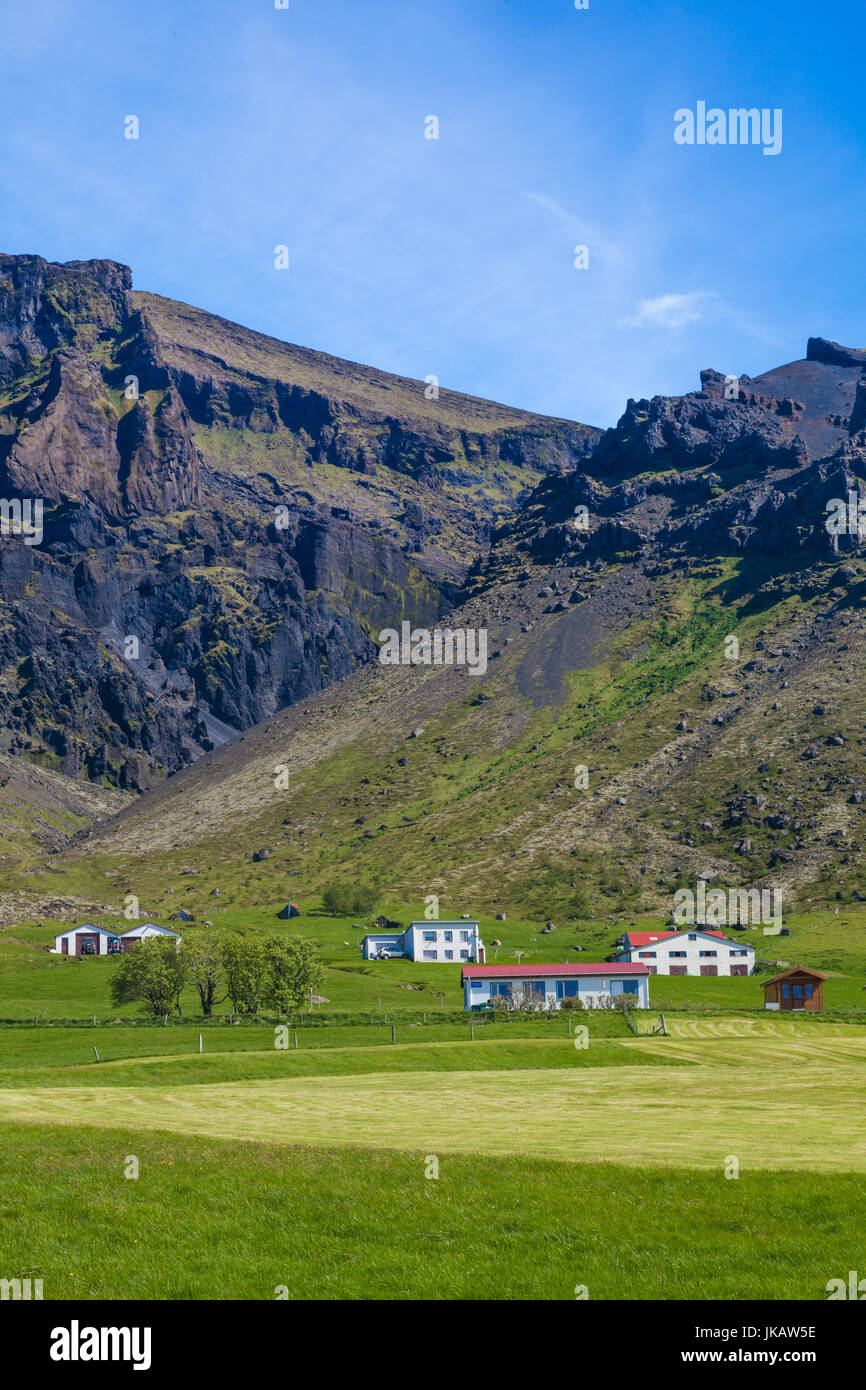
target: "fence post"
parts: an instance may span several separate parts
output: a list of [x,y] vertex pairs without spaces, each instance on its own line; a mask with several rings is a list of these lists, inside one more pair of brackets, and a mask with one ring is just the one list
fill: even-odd
[[392,1043],[396,1043],[396,1027],[392,1023],[391,1028],[391,1039]]

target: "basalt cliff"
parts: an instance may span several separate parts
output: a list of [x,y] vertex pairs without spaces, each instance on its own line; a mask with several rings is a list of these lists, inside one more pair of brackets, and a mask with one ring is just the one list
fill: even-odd
[[[572,470],[594,445],[600,431],[495,405],[276,341],[194,308],[133,290],[130,270],[107,260],[50,264],[38,256],[4,255],[0,257],[0,492],[7,524],[0,538],[0,720],[4,748],[74,776],[138,791],[267,716],[345,675],[374,652],[372,636],[395,620],[430,621],[446,613],[469,568],[487,551],[491,529],[519,507],[542,476]],[[15,504],[39,501],[45,512],[38,541],[15,532]]]

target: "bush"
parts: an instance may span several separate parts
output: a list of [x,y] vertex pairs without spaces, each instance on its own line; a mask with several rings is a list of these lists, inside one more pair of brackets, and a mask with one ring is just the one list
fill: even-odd
[[323,892],[323,904],[326,912],[333,916],[347,917],[354,916],[370,916],[378,904],[379,890],[376,885],[360,883],[350,884],[346,883],[329,885]]

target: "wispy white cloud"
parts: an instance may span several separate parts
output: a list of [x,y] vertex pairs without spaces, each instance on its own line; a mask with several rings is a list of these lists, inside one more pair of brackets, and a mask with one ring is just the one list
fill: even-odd
[[620,323],[624,326],[636,328],[653,327],[676,332],[705,318],[708,310],[714,303],[716,296],[705,291],[692,291],[685,293],[671,293],[639,300],[635,307],[635,312],[621,319]]
[[623,242],[594,219],[571,212],[555,199],[545,194],[530,190],[521,190],[521,196],[547,213],[567,230],[568,234],[575,242],[589,246],[590,250],[612,264],[623,261],[624,253]]

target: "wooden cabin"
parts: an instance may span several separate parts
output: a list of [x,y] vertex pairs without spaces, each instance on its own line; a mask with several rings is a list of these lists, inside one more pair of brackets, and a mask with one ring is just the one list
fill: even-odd
[[780,974],[761,982],[765,995],[764,1007],[769,1010],[818,1012],[823,1010],[823,983],[827,976],[815,970],[799,966],[787,970]]

